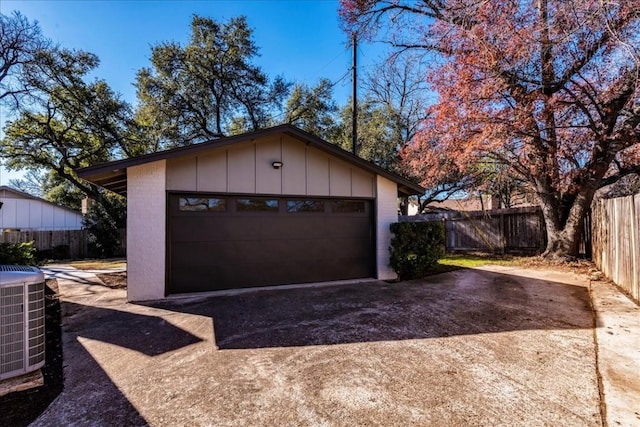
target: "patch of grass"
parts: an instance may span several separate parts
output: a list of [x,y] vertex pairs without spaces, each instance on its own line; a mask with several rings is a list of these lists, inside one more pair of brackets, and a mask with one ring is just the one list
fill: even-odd
[[122,268],[126,268],[126,260],[121,258],[116,259],[92,260],[73,261],[66,264],[81,270],[100,270]]
[[466,253],[462,254],[447,254],[439,260],[436,266],[434,266],[432,274],[436,274],[468,268],[475,268],[488,265],[510,266],[523,268],[538,269],[548,269],[572,272],[579,274],[587,273],[594,268],[592,261],[579,259],[569,262],[557,262],[546,260],[539,256],[517,256],[481,253]]
[[494,255],[492,254],[447,254],[437,262],[440,264],[446,266],[461,268],[472,268],[487,265],[518,265],[523,258],[518,257]]
[[437,264],[431,268],[430,273],[435,274],[445,273],[462,269],[474,268],[486,265],[496,265],[515,266],[522,265],[522,260],[529,259],[529,257],[520,257],[506,256],[494,254],[476,253],[465,253],[463,254],[447,254],[438,260]]

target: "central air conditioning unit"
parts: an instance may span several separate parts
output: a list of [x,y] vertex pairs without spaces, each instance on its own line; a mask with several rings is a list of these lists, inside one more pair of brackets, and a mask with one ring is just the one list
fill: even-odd
[[43,366],[45,362],[45,309],[44,288],[45,284],[44,275],[38,268],[28,266],[8,265],[0,265],[0,380],[14,377],[35,371]]

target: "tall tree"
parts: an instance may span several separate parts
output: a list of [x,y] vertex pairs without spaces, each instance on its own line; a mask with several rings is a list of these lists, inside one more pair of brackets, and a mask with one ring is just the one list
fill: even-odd
[[97,187],[77,177],[73,169],[121,157],[127,157],[135,152],[135,141],[129,139],[130,107],[116,96],[104,81],[98,80],[87,82],[86,75],[98,66],[98,58],[91,53],[54,48],[37,52],[34,62],[24,66],[20,76],[29,90],[23,94],[23,99],[9,111],[13,119],[8,121],[4,129],[5,136],[0,143],[0,156],[6,160],[9,169],[26,169],[36,173],[54,171],[56,180],[65,180],[86,195],[100,202],[103,194]]
[[440,97],[431,110],[431,116],[405,153],[409,165],[422,177],[424,186],[436,186],[451,178],[468,178],[481,159],[490,158],[508,166],[512,174],[527,183],[537,197],[544,215],[548,240],[545,256],[563,258],[576,255],[582,222],[597,189],[640,169],[640,91],[638,81],[640,59],[640,1],[606,2],[591,0],[499,0],[492,2],[449,0],[410,2],[354,0],[342,0],[341,13],[348,25],[373,34],[377,32],[399,48],[426,51],[435,64],[428,78]]
[[337,125],[335,116],[338,110],[338,107],[332,97],[332,92],[333,86],[329,79],[321,79],[316,86],[310,87],[305,84],[296,84],[293,88],[290,95],[285,105],[285,113],[284,122],[294,125],[306,131],[324,139],[329,140],[333,138],[335,133],[335,129]]
[[38,25],[17,13],[10,16],[0,15],[0,104],[5,124],[3,138],[0,142],[0,159],[6,159],[9,169],[26,170],[25,179],[11,182],[14,186],[64,206],[79,209],[82,198],[89,196],[97,202],[93,205],[103,213],[97,220],[91,221],[92,228],[105,223],[112,227],[124,227],[124,201],[114,202],[119,196],[108,196],[101,189],[78,178],[74,172],[75,168],[120,157],[131,156],[146,150],[147,144],[138,144],[135,138],[143,135],[132,120],[130,108],[101,80],[88,81],[87,75],[98,67],[98,58],[91,53],[58,48],[42,35]]
[[[392,118],[390,111],[386,106],[378,106],[368,98],[358,101],[357,127],[357,155],[389,170],[395,170],[398,162],[398,143],[394,138]],[[341,120],[333,141],[347,151],[351,151],[353,142],[352,134],[353,110],[350,100],[341,110]]]
[[195,15],[191,23],[191,37],[186,47],[174,42],[162,43],[152,48],[151,68],[143,68],[138,72],[136,85],[139,103],[137,114],[138,120],[145,128],[145,132],[154,143],[155,149],[192,144],[225,136],[235,131],[255,130],[265,126],[270,117],[270,110],[280,105],[288,93],[289,84],[279,77],[270,82],[263,70],[251,63],[258,51],[245,17],[238,17],[222,23]]
[[[399,153],[415,135],[426,116],[426,100],[429,95],[428,87],[423,73],[424,68],[420,63],[420,58],[409,55],[395,55],[373,67],[373,71],[366,74],[361,83],[363,96],[358,105],[358,155],[388,169],[403,172],[399,163]],[[352,140],[352,103],[348,102],[341,110],[341,120],[335,138],[337,143],[347,150],[351,150]]]
[[423,122],[427,117],[427,108],[430,92],[425,77],[426,68],[419,56],[407,54],[395,54],[373,68],[373,72],[368,72],[362,82],[363,91],[367,100],[375,107],[382,109],[388,118],[392,137],[398,148],[402,149],[410,142],[419,130]]
[[38,52],[50,47],[50,42],[42,36],[38,23],[30,21],[17,11],[10,15],[0,14],[0,102],[8,108],[14,107],[19,103],[21,96],[28,92],[28,87],[22,76],[23,67],[34,63]]

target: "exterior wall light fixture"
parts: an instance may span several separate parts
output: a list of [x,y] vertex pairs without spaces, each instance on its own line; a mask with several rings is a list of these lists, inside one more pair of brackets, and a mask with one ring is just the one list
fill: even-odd
[[280,169],[283,165],[284,164],[280,161],[275,161],[273,162],[272,163],[272,167],[277,170],[278,169]]

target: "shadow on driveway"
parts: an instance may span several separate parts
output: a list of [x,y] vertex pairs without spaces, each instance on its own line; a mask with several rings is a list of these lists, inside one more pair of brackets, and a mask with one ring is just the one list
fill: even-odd
[[150,425],[147,421],[114,383],[100,365],[77,339],[65,341],[65,352],[74,352],[73,360],[74,364],[72,371],[65,372],[65,391],[70,390],[69,397],[64,392],[30,427],[58,425],[115,426],[143,426]]
[[[149,424],[101,365],[100,361],[89,350],[98,343],[103,349],[99,357],[110,357],[109,348],[103,344],[111,344],[123,349],[128,349],[149,357],[159,356],[203,341],[199,337],[158,317],[101,307],[84,305],[64,300],[65,321],[64,334],[65,385],[63,393],[32,426],[64,425],[129,426],[143,426]],[[130,369],[133,376],[139,367],[131,358],[131,364],[124,363],[126,369]]]
[[148,305],[178,312],[207,316],[213,319],[216,345],[221,349],[239,349],[319,345],[418,339],[524,330],[551,329],[585,329],[593,327],[588,292],[586,287],[492,272],[465,272],[464,281],[456,281],[457,273],[434,276],[426,280],[397,283],[376,282],[324,287],[261,291],[230,296],[213,297],[197,300],[159,302]]
[[[64,301],[66,311],[84,316],[81,322],[77,320],[71,323],[65,332],[73,337],[81,337],[115,345],[141,353],[147,356],[158,356],[202,341],[202,339],[181,328],[166,321],[162,317],[92,306],[88,307],[83,305]],[[91,327],[83,327],[89,323]]]

